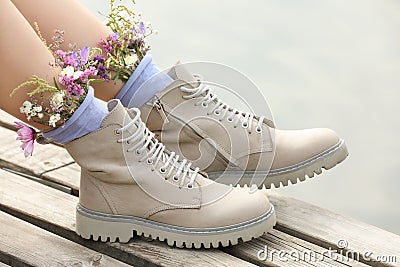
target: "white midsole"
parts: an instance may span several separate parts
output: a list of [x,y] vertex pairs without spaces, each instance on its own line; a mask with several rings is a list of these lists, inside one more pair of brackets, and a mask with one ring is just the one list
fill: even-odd
[[192,247],[200,248],[202,244],[206,248],[211,246],[218,247],[221,243],[224,247],[233,244],[237,244],[240,237],[244,242],[260,236],[264,233],[270,231],[276,222],[276,217],[274,209],[272,205],[270,210],[261,216],[250,221],[230,226],[213,228],[188,228],[169,225],[156,222],[132,216],[124,216],[104,214],[88,210],[78,205],[76,215],[76,232],[84,238],[98,240],[115,242],[118,237],[119,242],[128,242],[133,235],[133,231],[136,231],[138,235],[142,235],[163,241],[166,239],[169,245]]

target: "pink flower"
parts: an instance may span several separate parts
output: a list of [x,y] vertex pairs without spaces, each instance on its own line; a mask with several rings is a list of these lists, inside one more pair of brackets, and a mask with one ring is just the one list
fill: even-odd
[[18,136],[15,140],[20,140],[22,143],[21,147],[24,152],[25,157],[32,156],[33,151],[34,147],[34,143],[36,134],[36,131],[32,128],[21,122],[15,122],[14,126],[19,129],[17,132]]
[[57,50],[56,53],[56,55],[60,57],[60,58],[64,58],[65,57],[67,53],[61,50]]
[[97,75],[97,71],[95,67],[91,66],[83,72],[80,77],[80,80],[85,83],[87,83],[89,78],[92,76],[93,76]]
[[68,85],[73,82],[73,78],[71,77],[66,76],[68,75],[62,75],[64,76],[59,76],[58,80],[60,83],[60,84],[65,86]]
[[66,90],[67,94],[67,95],[71,96],[76,95],[74,96],[80,97],[84,95],[86,93],[80,84],[73,83],[69,85],[68,85]]
[[78,64],[78,63],[73,56],[66,56],[64,59],[64,63],[67,67],[68,65],[70,66],[74,66],[75,68]]

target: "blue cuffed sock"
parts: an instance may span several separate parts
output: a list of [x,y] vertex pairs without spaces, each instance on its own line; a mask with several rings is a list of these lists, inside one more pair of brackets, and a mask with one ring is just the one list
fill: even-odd
[[129,108],[136,107],[140,107],[148,101],[157,93],[161,91],[169,85],[173,80],[172,78],[165,73],[161,72],[154,63],[150,55],[146,55],[142,60],[134,72],[120,91],[115,98],[118,98],[124,106]]
[[89,87],[87,95],[83,102],[74,113],[64,124],[57,128],[51,131],[47,132],[43,134],[45,138],[49,139],[49,141],[61,144],[65,144],[73,140],[83,136],[87,134],[97,130],[101,127],[101,123],[108,113],[105,107],[102,106],[98,99],[94,98],[94,91],[92,87]]

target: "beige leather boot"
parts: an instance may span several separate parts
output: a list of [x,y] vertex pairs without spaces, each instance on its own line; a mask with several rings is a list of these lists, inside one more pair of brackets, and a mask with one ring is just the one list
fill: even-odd
[[323,169],[330,169],[345,159],[348,153],[345,143],[335,132],[329,129],[313,129],[289,131],[275,129],[273,122],[264,117],[242,112],[230,107],[211,92],[210,88],[188,72],[183,65],[177,65],[167,73],[173,78],[174,82],[158,94],[148,103],[142,107],[142,119],[146,122],[149,129],[155,133],[157,138],[169,149],[176,151],[193,162],[208,174],[210,178],[226,184],[255,184],[259,186],[263,184],[269,189],[273,183],[278,188],[282,183],[285,187],[290,181],[294,184],[299,180],[304,181],[306,176],[313,177],[315,173],[320,174]]
[[140,111],[136,109],[126,110],[118,100],[113,100],[108,103],[110,113],[103,121],[99,130],[66,144],[67,150],[81,167],[81,180],[79,202],[76,215],[76,230],[78,234],[87,239],[91,238],[95,240],[128,242],[135,232],[140,235],[166,241],[170,245],[192,248],[225,246],[237,244],[239,240],[247,241],[271,230],[276,221],[274,209],[263,192],[255,189],[232,187],[216,183],[200,174],[198,169],[193,169],[188,161],[180,158],[173,152],[166,151],[165,146],[158,142],[140,119]]

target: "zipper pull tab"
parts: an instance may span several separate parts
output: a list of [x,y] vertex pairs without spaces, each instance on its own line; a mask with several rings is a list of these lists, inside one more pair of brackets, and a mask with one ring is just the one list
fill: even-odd
[[154,106],[157,110],[162,118],[164,122],[164,123],[168,123],[169,121],[166,114],[165,113],[164,107],[163,106],[160,100],[158,99],[154,102]]

